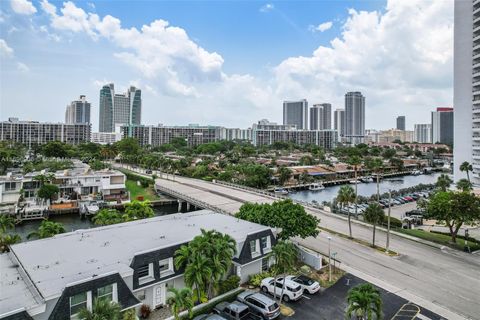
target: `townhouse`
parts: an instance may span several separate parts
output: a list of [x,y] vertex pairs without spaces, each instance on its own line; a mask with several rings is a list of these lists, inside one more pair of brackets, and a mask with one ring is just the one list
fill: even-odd
[[83,308],[91,309],[94,300],[99,297],[118,302],[123,310],[138,308],[144,303],[154,309],[165,305],[169,296],[168,288],[181,288],[185,286],[182,269],[175,268],[174,257],[176,250],[200,234],[202,229],[209,230],[213,229],[229,235],[236,241],[237,251],[230,274],[237,274],[244,283],[250,276],[270,267],[272,260],[268,257],[275,240],[275,232],[271,228],[207,210],[202,210],[188,213],[169,215],[108,226],[70,232],[50,238],[16,244],[11,247],[11,252],[0,255],[0,266],[2,270],[0,285],[0,319],[33,319],[37,320],[76,319],[79,311]]

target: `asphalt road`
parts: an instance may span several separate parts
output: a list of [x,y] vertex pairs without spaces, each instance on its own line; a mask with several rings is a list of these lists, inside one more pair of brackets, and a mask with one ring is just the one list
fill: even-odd
[[[389,247],[400,255],[393,257],[381,253],[371,248],[332,234],[329,242],[327,232],[322,232],[317,238],[297,239],[300,244],[322,253],[328,252],[328,245],[330,241],[332,252],[337,252],[336,258],[345,265],[357,270],[366,276],[388,284],[396,289],[395,293],[417,303],[421,302],[438,308],[428,308],[442,315],[448,314],[447,309],[456,313],[448,315],[448,319],[480,319],[480,254],[468,254],[451,249],[434,247],[420,243],[395,235],[391,235]],[[158,179],[157,182],[174,190],[205,202],[211,202],[227,211],[236,212],[243,201],[262,202],[272,202],[273,200],[260,195],[200,180],[185,178],[176,176],[175,181]],[[345,219],[320,210],[311,210],[306,210],[321,219],[321,226],[343,234],[348,234],[348,225]],[[353,237],[367,241],[371,241],[373,228],[352,222],[352,233]],[[385,246],[386,238],[386,232],[377,228],[377,245]]]

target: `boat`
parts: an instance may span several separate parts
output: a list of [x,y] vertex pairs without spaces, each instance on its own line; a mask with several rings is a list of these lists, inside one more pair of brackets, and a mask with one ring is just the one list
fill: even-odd
[[86,214],[87,215],[95,215],[100,209],[97,203],[93,202],[85,206]]
[[289,193],[288,190],[287,190],[283,188],[275,188],[274,191],[275,194],[278,194],[285,195]]
[[370,183],[374,181],[372,177],[364,177],[360,179],[362,182],[366,183]]
[[350,180],[349,183],[352,184],[358,184],[362,182],[359,180]]
[[322,184],[316,183],[314,183],[310,185],[309,188],[310,191],[319,191],[325,189],[325,188]]
[[415,171],[412,171],[412,175],[418,176],[416,175],[421,175],[421,171],[417,170],[413,170]]

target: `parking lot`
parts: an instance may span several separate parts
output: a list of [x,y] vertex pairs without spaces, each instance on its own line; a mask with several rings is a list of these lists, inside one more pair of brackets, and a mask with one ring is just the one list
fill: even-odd
[[[344,277],[339,280],[336,284],[322,292],[312,295],[305,294],[303,298],[296,302],[289,303],[288,306],[292,308],[296,313],[290,317],[284,317],[281,319],[304,320],[340,320],[345,319],[345,311],[347,307],[346,299],[348,290],[356,285],[366,282],[361,279],[347,273]],[[438,320],[445,319],[430,311],[422,308],[392,293],[379,288],[383,303],[384,320]]]

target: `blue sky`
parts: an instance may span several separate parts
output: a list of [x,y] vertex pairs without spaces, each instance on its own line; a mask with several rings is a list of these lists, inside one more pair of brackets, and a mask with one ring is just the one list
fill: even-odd
[[143,90],[143,123],[183,124],[194,123],[247,127],[262,117],[281,122],[281,100],[306,98],[311,103],[332,102],[335,108],[343,108],[343,94],[348,91],[362,91],[367,98],[367,127],[393,128],[396,115],[407,114],[407,127],[429,121],[429,110],[452,103],[453,6],[451,0],[429,1],[424,0],[354,1],[288,1],[274,2],[252,1],[87,1],[5,0],[0,2],[0,115],[2,120],[14,116],[24,119],[47,121],[63,121],[65,105],[83,93],[93,105],[93,130],[98,130],[98,92],[101,85],[112,80],[119,92],[132,83]]

